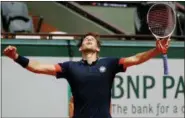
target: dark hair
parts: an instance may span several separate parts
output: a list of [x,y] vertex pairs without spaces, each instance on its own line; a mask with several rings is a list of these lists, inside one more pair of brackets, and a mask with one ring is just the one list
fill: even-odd
[[90,33],[85,34],[80,40],[77,46],[79,47],[83,44],[82,43],[85,38],[85,37],[90,36],[92,36],[96,39],[98,47],[102,46],[101,45],[101,41],[100,43],[99,37],[100,37],[98,33],[88,32]]

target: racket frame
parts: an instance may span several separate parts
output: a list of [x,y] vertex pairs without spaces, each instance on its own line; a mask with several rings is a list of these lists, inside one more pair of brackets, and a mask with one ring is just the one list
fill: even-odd
[[[175,21],[173,29],[168,35],[164,36],[162,36],[162,37],[157,35],[152,32],[150,27],[148,26],[150,31],[151,31],[152,34],[156,39],[157,40],[163,39],[168,37],[168,40],[170,40],[170,38],[174,31],[176,27],[176,13],[174,9],[169,5],[164,3],[157,3],[153,5],[149,8],[149,9],[147,13],[147,24],[149,24],[148,16],[150,15],[148,15],[151,9],[155,6],[160,4],[161,5],[162,4],[167,6],[171,8],[173,12],[175,19]],[[168,60],[167,62],[168,58],[167,54],[164,54],[162,55],[163,59],[163,63],[164,71],[164,75],[168,75],[169,73],[168,64]]]
[[174,9],[169,5],[164,3],[157,3],[153,5],[149,8],[149,9],[147,13],[147,24],[149,24],[149,22],[148,18],[149,20],[148,16],[150,15],[148,15],[152,8],[157,5],[161,5],[162,4],[167,6],[171,8],[175,17],[174,21],[175,19],[175,21],[173,29],[168,35],[164,36],[159,36],[155,34],[152,32],[150,27],[148,25],[150,32],[151,30],[152,35],[154,35],[156,39],[158,39],[162,38],[160,39],[164,38],[171,37],[171,36],[173,33],[176,27],[176,13]]

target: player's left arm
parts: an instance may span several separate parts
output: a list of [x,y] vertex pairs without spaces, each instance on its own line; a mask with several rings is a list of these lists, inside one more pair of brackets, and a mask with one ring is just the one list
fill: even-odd
[[169,41],[171,40],[164,39],[162,40],[157,40],[156,44],[156,48],[149,50],[145,52],[139,53],[135,55],[130,57],[122,58],[119,60],[119,64],[123,64],[125,68],[136,65],[140,64],[147,61],[152,58],[160,54],[168,53],[167,52],[169,45]]

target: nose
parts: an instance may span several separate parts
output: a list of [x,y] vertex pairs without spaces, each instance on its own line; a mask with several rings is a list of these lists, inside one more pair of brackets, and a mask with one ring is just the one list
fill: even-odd
[[92,38],[87,38],[87,41],[92,41]]

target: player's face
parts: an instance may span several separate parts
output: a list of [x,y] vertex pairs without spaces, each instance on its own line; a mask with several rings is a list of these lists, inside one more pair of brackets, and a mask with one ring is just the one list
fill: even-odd
[[92,36],[86,36],[84,39],[80,48],[80,51],[94,51],[99,52],[100,50],[97,44],[97,40]]

